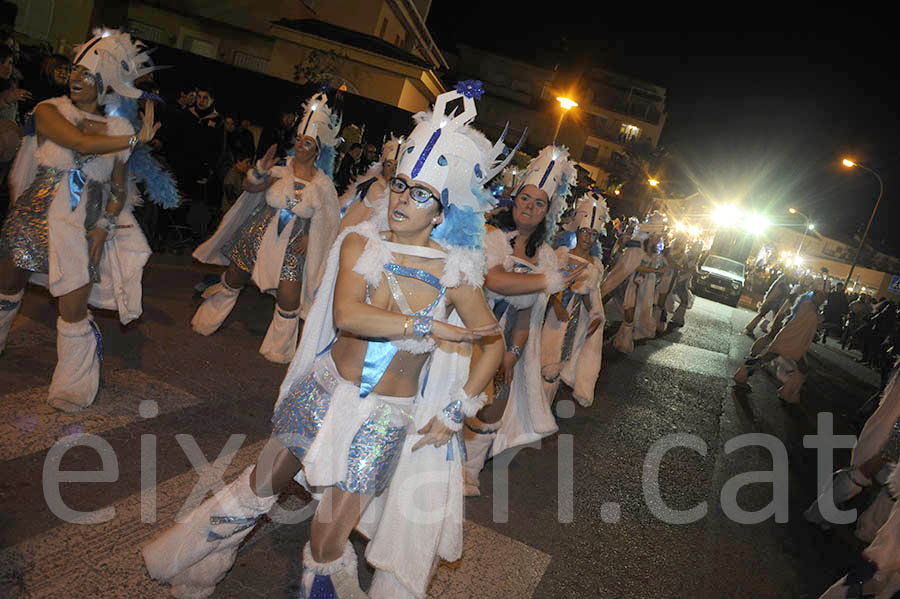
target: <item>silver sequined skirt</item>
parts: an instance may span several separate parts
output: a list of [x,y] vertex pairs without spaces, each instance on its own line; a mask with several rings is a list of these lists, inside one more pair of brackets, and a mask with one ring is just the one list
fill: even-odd
[[[378,494],[387,486],[396,468],[408,430],[412,425],[411,398],[394,398],[370,393],[366,399],[376,400],[375,407],[366,417],[355,433],[346,456],[333,451],[332,460],[346,460],[347,474],[345,480],[336,482],[336,486],[342,490],[360,494]],[[272,417],[273,435],[302,462],[314,440],[322,431],[323,423],[337,391],[346,399],[348,390],[355,390],[355,396],[349,401],[358,401],[359,387],[343,379],[332,361],[329,352],[318,358],[312,372],[293,384],[288,394],[280,404]],[[338,427],[345,426],[344,422],[332,424]]]
[[66,171],[40,166],[37,170],[35,178],[30,187],[16,199],[0,233],[0,257],[11,257],[14,264],[18,267],[32,272],[45,274],[49,273],[49,247],[48,214],[49,208],[55,196],[60,183]]
[[[279,210],[263,203],[253,211],[228,244],[224,247],[222,252],[233,263],[246,272],[252,273],[254,269],[262,239],[272,218],[277,218]],[[305,255],[296,253],[297,245],[302,237],[308,234],[310,219],[294,217],[292,225],[291,238],[286,250],[280,274],[280,281],[298,282],[302,280],[302,274],[305,261]]]

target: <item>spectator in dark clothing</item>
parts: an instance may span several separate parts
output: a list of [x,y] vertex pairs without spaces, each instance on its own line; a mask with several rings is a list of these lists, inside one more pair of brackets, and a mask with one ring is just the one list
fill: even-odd
[[340,165],[337,170],[335,176],[335,186],[339,196],[344,193],[349,184],[359,173],[359,165],[362,154],[362,146],[358,143],[353,143],[346,155],[342,157]]
[[211,86],[200,86],[197,90],[195,106],[188,111],[194,118],[192,129],[186,131],[184,142],[189,171],[185,189],[190,202],[187,218],[195,242],[202,242],[207,236],[211,224],[220,207],[221,187],[215,169],[221,154],[222,142],[222,132],[217,127],[222,119],[215,107],[215,97]]
[[283,160],[292,149],[296,132],[296,121],[298,117],[295,105],[287,104],[280,109],[277,122],[263,128],[257,148],[256,157],[261,158],[272,144],[276,145],[276,157]]
[[32,94],[32,100],[20,103],[20,111],[23,115],[31,112],[38,103],[46,99],[68,95],[68,83],[71,61],[60,54],[45,56],[41,61],[40,70],[37,77],[30,81],[27,85]]
[[836,286],[827,296],[823,311],[824,329],[823,327],[822,344],[826,342],[829,331],[836,332],[836,336],[839,340],[843,319],[849,310],[849,301],[845,292],[843,283],[838,282]]

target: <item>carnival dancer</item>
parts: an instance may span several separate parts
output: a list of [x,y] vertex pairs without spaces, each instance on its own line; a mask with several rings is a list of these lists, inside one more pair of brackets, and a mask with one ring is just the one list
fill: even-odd
[[773,282],[766,293],[757,313],[744,329],[744,333],[749,336],[753,337],[755,329],[760,322],[764,319],[770,311],[775,316],[787,299],[790,292],[790,280],[787,273],[781,273]]
[[607,299],[604,308],[607,318],[620,321],[620,325],[613,339],[613,347],[623,353],[631,353],[634,347],[633,340],[636,291],[644,275],[642,264],[646,258],[645,245],[650,235],[641,228],[638,220],[634,219],[620,238],[621,248],[615,262],[601,284],[601,296]]
[[[281,388],[273,419],[273,437],[254,466],[142,550],[150,576],[171,584],[177,597],[207,597],[233,562],[237,546],[274,503],[277,493],[295,476],[324,495],[312,523],[309,541],[303,551],[302,597],[360,598],[355,553],[347,538],[354,527],[370,539],[365,557],[377,569],[368,596],[374,599],[424,598],[437,559],[458,560],[462,547],[462,443],[459,433],[465,415],[473,415],[485,401],[482,391],[498,367],[503,353],[503,337],[480,288],[484,277],[483,214],[493,200],[483,187],[505,164],[503,143],[491,144],[468,124],[476,115],[474,99],[480,92],[480,82],[462,82],[457,89],[438,96],[433,112],[416,114],[417,126],[402,147],[397,175],[391,182],[388,231],[378,231],[373,219],[344,231],[333,246],[297,352]],[[465,110],[460,114],[446,114],[447,103],[461,98]],[[481,359],[469,361],[473,342],[481,346]]]
[[480,495],[478,476],[488,458],[510,448],[530,443],[555,432],[557,428],[551,409],[551,398],[544,397],[541,373],[541,331],[548,298],[565,288],[581,276],[586,264],[573,265],[571,270],[561,271],[567,267],[568,248],[563,247],[554,252],[548,242],[576,174],[565,147],[552,145],[544,148],[530,164],[514,196],[513,206],[499,210],[488,220],[489,227],[484,241],[488,271],[485,280],[486,296],[505,334],[507,346],[502,365],[492,390],[492,402],[476,416],[468,419],[465,434],[467,453],[465,495]]
[[[818,505],[826,495],[831,494],[834,506],[838,506],[851,500],[876,481],[884,486],[888,476],[900,459],[900,359],[895,364],[890,379],[882,392],[878,407],[866,422],[852,451],[850,466],[837,471],[818,497],[804,513],[806,520],[824,529],[831,527],[822,514]],[[855,536],[866,542],[872,541],[877,531],[884,522],[895,501],[887,486],[882,487],[874,502],[859,518]]]
[[736,372],[733,377],[737,387],[749,391],[748,378],[763,364],[778,359],[778,377],[783,383],[778,392],[779,397],[789,403],[798,403],[800,391],[806,379],[807,366],[805,355],[818,327],[819,318],[818,309],[824,301],[825,295],[821,288],[800,296],[795,303],[789,319],[765,348],[755,351]]
[[686,247],[684,252],[675,256],[677,271],[675,277],[675,281],[672,293],[678,300],[679,304],[670,321],[671,327],[682,327],[685,323],[685,315],[688,309],[692,306],[693,298],[691,291],[691,285],[693,277],[697,270],[700,254],[693,245],[690,249]]
[[645,220],[641,228],[649,233],[649,238],[645,245],[645,256],[641,266],[637,271],[645,273],[636,291],[634,325],[634,341],[656,337],[659,314],[657,305],[659,292],[659,283],[665,267],[661,254],[664,248],[664,243],[667,218],[658,211],[654,211]]
[[[839,580],[822,595],[819,599],[854,599],[863,597],[877,599],[894,599],[900,591],[900,502],[894,501],[886,521],[878,530],[873,541],[863,552],[864,562]],[[888,492],[893,497],[900,497],[900,467],[895,467],[888,480]]]
[[228,212],[214,235],[195,250],[193,257],[202,262],[228,266],[220,281],[204,292],[204,300],[192,319],[192,329],[203,335],[211,335],[220,327],[236,304],[240,291],[251,279],[261,291],[275,293],[276,304],[272,320],[259,352],[269,360],[278,363],[290,363],[296,349],[299,330],[299,320],[305,318],[324,272],[325,260],[338,232],[340,217],[338,198],[331,178],[340,119],[329,107],[325,93],[319,93],[308,100],[297,128],[293,154],[283,166],[276,166],[275,145],[271,147],[248,174],[244,184],[245,192]]
[[88,305],[117,311],[123,325],[141,316],[141,272],[151,252],[142,231],[131,211],[137,197],[136,185],[127,178],[127,160],[137,144],[151,141],[160,125],[154,123],[154,106],[148,102],[138,134],[126,118],[110,115],[125,99],[136,100],[143,93],[133,85],[135,79],[154,70],[142,45],[127,34],[104,30],[78,48],[69,82],[70,96],[48,99],[35,107],[32,132],[24,138],[10,177],[12,197],[16,198],[0,235],[0,352],[29,280],[46,287],[58,299],[57,340],[58,359],[49,390],[49,403],[58,409],[71,412],[92,404],[99,388],[102,347],[99,329],[89,314]]
[[340,231],[368,220],[374,215],[378,215],[382,227],[387,227],[387,204],[389,183],[396,170],[400,148],[404,141],[402,137],[391,136],[389,140],[384,143],[379,161],[373,164],[368,171],[353,182],[340,200],[341,208],[341,217]]
[[544,396],[552,401],[560,379],[573,390],[572,395],[581,406],[588,407],[593,403],[595,386],[602,362],[603,333],[605,318],[600,292],[600,285],[604,271],[599,241],[609,217],[605,200],[598,194],[589,192],[575,202],[574,224],[577,246],[569,251],[568,262],[585,265],[585,269],[569,290],[554,295],[550,301],[554,309],[548,310],[542,333],[542,376],[544,380]]

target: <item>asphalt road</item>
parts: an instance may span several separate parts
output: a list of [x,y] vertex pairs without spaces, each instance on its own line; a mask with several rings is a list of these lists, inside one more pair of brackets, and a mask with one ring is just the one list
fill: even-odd
[[[736,398],[729,381],[752,341],[740,333],[751,312],[698,298],[684,328],[640,345],[631,356],[607,355],[592,407],[575,406],[564,388],[557,397],[560,432],[537,447],[499,457],[482,472],[482,497],[466,500],[466,549],[461,562],[437,570],[430,597],[537,598],[815,598],[855,560],[861,547],[846,526],[826,536],[805,524],[800,513],[816,494],[815,451],[803,447],[803,436],[815,432],[817,412],[833,411],[838,432],[854,432],[848,417],[873,390],[874,377],[832,346],[812,350],[813,371],[800,406],[786,406],[775,397],[776,382],[763,373],[752,378],[753,393]],[[191,289],[206,270],[188,264],[156,264],[145,271],[144,315],[138,323],[122,328],[111,313],[97,314],[104,338],[103,388],[93,407],[76,414],[57,413],[45,403],[55,357],[55,307],[44,290],[30,289],[0,364],[0,596],[17,598],[166,597],[165,590],[144,575],[136,547],[174,517],[198,480],[185,450],[193,441],[211,463],[235,433],[223,455],[229,461],[225,480],[253,461],[269,431],[268,418],[286,367],[269,363],[257,353],[274,307],[272,298],[247,290],[223,329],[209,338],[195,335],[188,322],[199,301]],[[218,587],[214,598],[296,597],[302,544],[308,539],[308,496],[296,487],[285,493],[281,504],[301,511],[298,525],[262,524],[246,543],[232,572]],[[725,443],[747,433],[759,433],[783,446],[787,457],[787,521],[740,524],[726,517],[720,493],[736,475],[773,469],[772,453],[757,445],[726,452]],[[49,506],[41,475],[49,470],[99,470],[102,462],[94,449],[78,446],[59,452],[79,433],[94,433],[113,448],[117,471],[108,483],[62,483],[59,496],[68,507],[82,511],[106,509],[104,523],[66,523]],[[645,496],[645,462],[653,444],[677,438],[691,440],[695,447],[674,447],[659,462],[659,497]],[[771,482],[741,485],[736,502],[745,511],[761,510],[773,500]],[[687,510],[705,502],[707,513],[689,524],[668,523],[658,517],[661,509]],[[365,589],[372,571],[361,567],[360,578]],[[835,460],[846,463],[850,452],[838,451]],[[361,555],[365,541],[353,538]]]

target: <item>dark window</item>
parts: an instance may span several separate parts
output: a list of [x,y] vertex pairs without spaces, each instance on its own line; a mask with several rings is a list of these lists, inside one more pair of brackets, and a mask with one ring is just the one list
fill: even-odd
[[598,147],[586,145],[583,150],[580,162],[581,161],[589,164],[593,164],[596,162],[598,151]]

